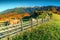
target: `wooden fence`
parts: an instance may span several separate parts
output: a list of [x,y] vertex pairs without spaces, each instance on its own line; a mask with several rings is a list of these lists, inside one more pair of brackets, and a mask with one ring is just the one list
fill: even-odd
[[31,20],[24,22],[21,20],[21,23],[12,25],[6,26],[4,26],[0,27],[0,40],[12,40],[10,36],[10,35],[14,35],[19,32],[24,30],[30,27],[32,27],[38,24],[41,24],[43,22],[41,21],[46,22],[49,20],[45,19],[44,20],[40,19],[34,19],[36,20],[31,19]]

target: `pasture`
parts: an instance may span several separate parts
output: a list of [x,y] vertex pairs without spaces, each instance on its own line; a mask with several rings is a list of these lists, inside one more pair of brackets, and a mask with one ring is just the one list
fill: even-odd
[[[36,28],[32,28],[32,30],[30,31],[26,31],[19,35],[16,35],[15,38],[14,36],[12,40],[60,40],[60,15],[56,14],[53,14],[52,20],[51,20],[48,22],[44,23],[41,25],[37,25]],[[27,34],[28,34],[28,35],[27,36]]]

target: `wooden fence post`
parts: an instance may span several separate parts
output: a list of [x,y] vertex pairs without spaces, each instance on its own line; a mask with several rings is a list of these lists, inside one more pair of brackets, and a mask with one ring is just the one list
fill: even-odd
[[22,19],[20,19],[21,23],[21,32],[23,30],[22,23]]
[[43,17],[41,21],[42,21],[43,24]]
[[37,26],[38,24],[38,16],[37,18]]
[[45,18],[43,18],[43,24],[45,22]]
[[33,23],[32,22],[32,17],[31,20],[31,28],[32,26]]
[[10,39],[8,34],[8,39],[6,40],[10,40]]

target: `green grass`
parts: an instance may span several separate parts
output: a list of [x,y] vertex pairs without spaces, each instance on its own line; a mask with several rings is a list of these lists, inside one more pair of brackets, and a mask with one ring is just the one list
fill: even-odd
[[30,31],[26,31],[21,34],[14,37],[13,36],[13,40],[60,40],[60,15],[54,14],[53,15],[52,20],[50,22],[44,23],[41,25],[36,26],[36,28],[34,28]]

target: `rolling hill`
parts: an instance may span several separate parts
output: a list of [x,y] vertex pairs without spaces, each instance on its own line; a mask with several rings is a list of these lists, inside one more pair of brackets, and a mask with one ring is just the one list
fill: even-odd
[[[38,7],[40,6],[37,6],[33,7],[21,7],[10,9],[4,10],[6,11],[0,12],[1,17],[0,15],[0,21],[1,19],[5,20],[7,18],[21,18],[27,16],[35,15],[34,14],[35,9],[36,10],[43,11],[51,11],[57,14],[60,14],[60,6],[44,6]],[[25,15],[26,16],[24,16],[24,15]]]

